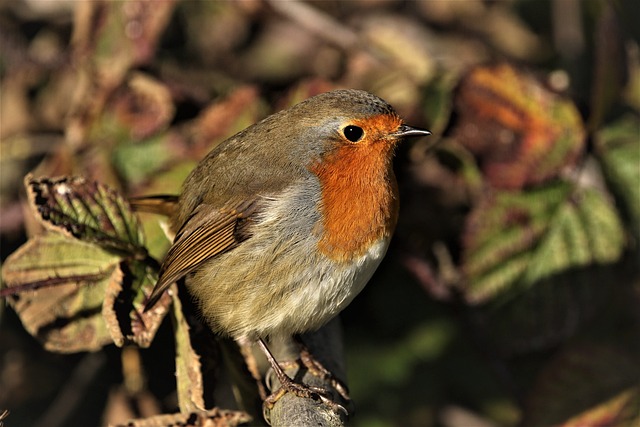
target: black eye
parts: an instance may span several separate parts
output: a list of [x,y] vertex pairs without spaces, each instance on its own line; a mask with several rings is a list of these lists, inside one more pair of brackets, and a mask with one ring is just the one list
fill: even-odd
[[362,137],[364,133],[363,129],[357,126],[351,125],[347,126],[343,129],[344,136],[351,142],[356,142],[360,140]]

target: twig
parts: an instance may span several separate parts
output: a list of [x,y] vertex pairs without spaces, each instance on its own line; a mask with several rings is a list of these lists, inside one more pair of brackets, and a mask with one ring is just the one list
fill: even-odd
[[357,34],[344,26],[326,14],[307,4],[296,0],[283,1],[277,0],[268,0],[269,5],[277,12],[297,23],[311,32],[343,49],[347,50],[357,44],[358,40]]

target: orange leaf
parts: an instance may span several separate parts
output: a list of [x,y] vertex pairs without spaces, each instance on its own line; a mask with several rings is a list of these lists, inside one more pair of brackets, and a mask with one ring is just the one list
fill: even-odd
[[585,146],[585,132],[581,118],[573,103],[549,91],[531,76],[506,64],[474,68],[462,81],[455,99],[459,120],[453,136],[478,157],[482,170],[491,186],[498,188],[515,189],[547,181],[558,176],[564,169],[574,167]]

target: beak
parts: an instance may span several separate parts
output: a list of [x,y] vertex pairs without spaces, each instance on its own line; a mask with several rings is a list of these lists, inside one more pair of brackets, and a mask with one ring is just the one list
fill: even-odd
[[427,130],[413,127],[403,124],[399,128],[397,132],[395,132],[394,136],[401,137],[413,137],[426,136],[431,135],[431,132]]

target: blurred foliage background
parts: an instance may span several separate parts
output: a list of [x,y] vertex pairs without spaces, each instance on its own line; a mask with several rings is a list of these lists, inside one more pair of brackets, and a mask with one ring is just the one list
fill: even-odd
[[[350,391],[358,409],[350,423],[361,426],[545,426],[638,425],[640,418],[640,5],[636,0],[525,0],[177,1],[117,1],[11,0],[0,3],[0,233],[2,262],[39,229],[25,205],[23,178],[30,170],[37,176],[84,176],[107,184],[127,195],[177,193],[186,174],[213,146],[266,115],[320,92],[343,86],[368,90],[388,100],[410,124],[429,128],[435,136],[402,146],[397,154],[396,168],[401,191],[401,220],[387,257],[369,285],[343,314]],[[175,410],[173,351],[168,325],[163,325],[150,349],[105,347],[97,353],[51,353],[27,333],[15,311],[0,305],[0,409],[10,409],[6,425],[64,426],[97,425]],[[160,260],[168,244],[154,218],[141,216],[151,254]]]

